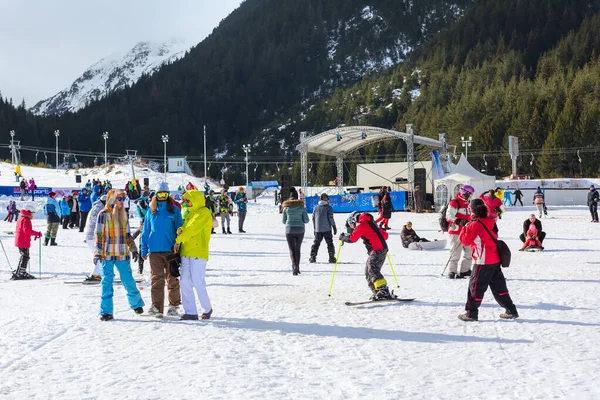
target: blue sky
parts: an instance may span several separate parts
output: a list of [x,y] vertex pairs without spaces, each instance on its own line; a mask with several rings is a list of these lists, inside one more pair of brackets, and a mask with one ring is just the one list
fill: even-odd
[[70,0],[0,0],[0,92],[4,98],[12,97],[14,103],[19,104],[24,97],[28,107],[56,93],[69,85],[92,64],[111,53],[130,49],[139,41],[160,41],[177,38],[196,43],[201,41],[230,13],[239,6],[242,0],[110,0],[104,1]]

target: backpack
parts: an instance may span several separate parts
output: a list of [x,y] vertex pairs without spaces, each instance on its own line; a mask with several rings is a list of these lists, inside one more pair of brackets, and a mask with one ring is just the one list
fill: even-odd
[[496,239],[491,233],[485,225],[481,221],[477,221],[480,222],[486,231],[494,241],[496,244],[498,252],[500,259],[500,263],[502,267],[507,268],[510,266],[511,260],[511,254],[510,250],[508,246],[504,241]]
[[442,231],[443,232],[448,232],[449,228],[449,223],[446,216],[447,211],[449,204],[448,202],[440,211],[439,222],[439,224]]

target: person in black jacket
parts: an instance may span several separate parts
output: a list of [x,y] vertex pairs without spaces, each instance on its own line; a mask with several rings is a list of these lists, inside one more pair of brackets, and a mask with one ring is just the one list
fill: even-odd
[[329,198],[327,194],[323,193],[320,197],[320,201],[313,211],[314,241],[311,249],[309,261],[311,263],[315,263],[317,254],[322,240],[325,239],[327,246],[329,257],[329,263],[336,263],[335,252],[335,248],[333,242],[333,235],[337,235],[337,230],[333,214],[333,209],[329,203]]
[[546,233],[542,231],[542,224],[540,220],[536,218],[535,214],[531,214],[528,219],[525,220],[523,224],[523,232],[520,236],[521,242],[525,243],[530,224],[535,224],[538,234],[538,240],[542,243],[545,237],[546,237]]
[[408,248],[409,244],[415,242],[428,242],[429,240],[419,237],[416,233],[412,228],[412,222],[408,221],[406,225],[403,226],[401,234],[401,238],[402,244],[404,248]]
[[600,196],[598,192],[592,184],[588,193],[587,200],[587,204],[589,208],[592,218],[591,222],[598,222],[598,217],[597,206],[599,199]]
[[523,194],[518,187],[517,187],[514,193],[515,197],[515,200],[513,205],[516,207],[517,203],[517,201],[523,206],[522,198]]

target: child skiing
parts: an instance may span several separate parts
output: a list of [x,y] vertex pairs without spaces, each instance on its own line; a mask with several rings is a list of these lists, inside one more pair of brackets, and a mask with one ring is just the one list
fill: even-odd
[[37,239],[42,237],[42,233],[37,231],[33,231],[31,220],[35,211],[34,205],[26,205],[21,211],[16,225],[15,240],[15,246],[19,249],[20,257],[19,263],[17,269],[13,271],[12,280],[35,279],[35,277],[27,273],[26,271],[29,260],[29,251],[31,244],[31,238],[32,236]]
[[381,273],[381,268],[386,258],[388,251],[387,241],[388,233],[376,225],[372,216],[368,213],[363,213],[355,216],[353,222],[356,227],[351,235],[342,233],[339,237],[342,242],[353,243],[362,238],[366,247],[368,252],[368,256],[365,268],[366,281],[373,294],[370,300],[380,300],[393,299],[397,296],[392,295],[387,286],[387,282]]

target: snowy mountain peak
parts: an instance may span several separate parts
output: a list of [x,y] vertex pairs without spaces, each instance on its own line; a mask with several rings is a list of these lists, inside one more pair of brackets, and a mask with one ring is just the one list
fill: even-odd
[[114,53],[92,65],[68,87],[48,99],[39,102],[29,110],[38,115],[56,115],[69,111],[73,112],[82,108],[91,101],[104,97],[113,91],[121,89],[136,82],[144,74],[151,74],[158,70],[163,64],[172,62],[182,57],[191,45],[178,40],[171,40],[163,43],[142,42],[138,43],[126,53]]

